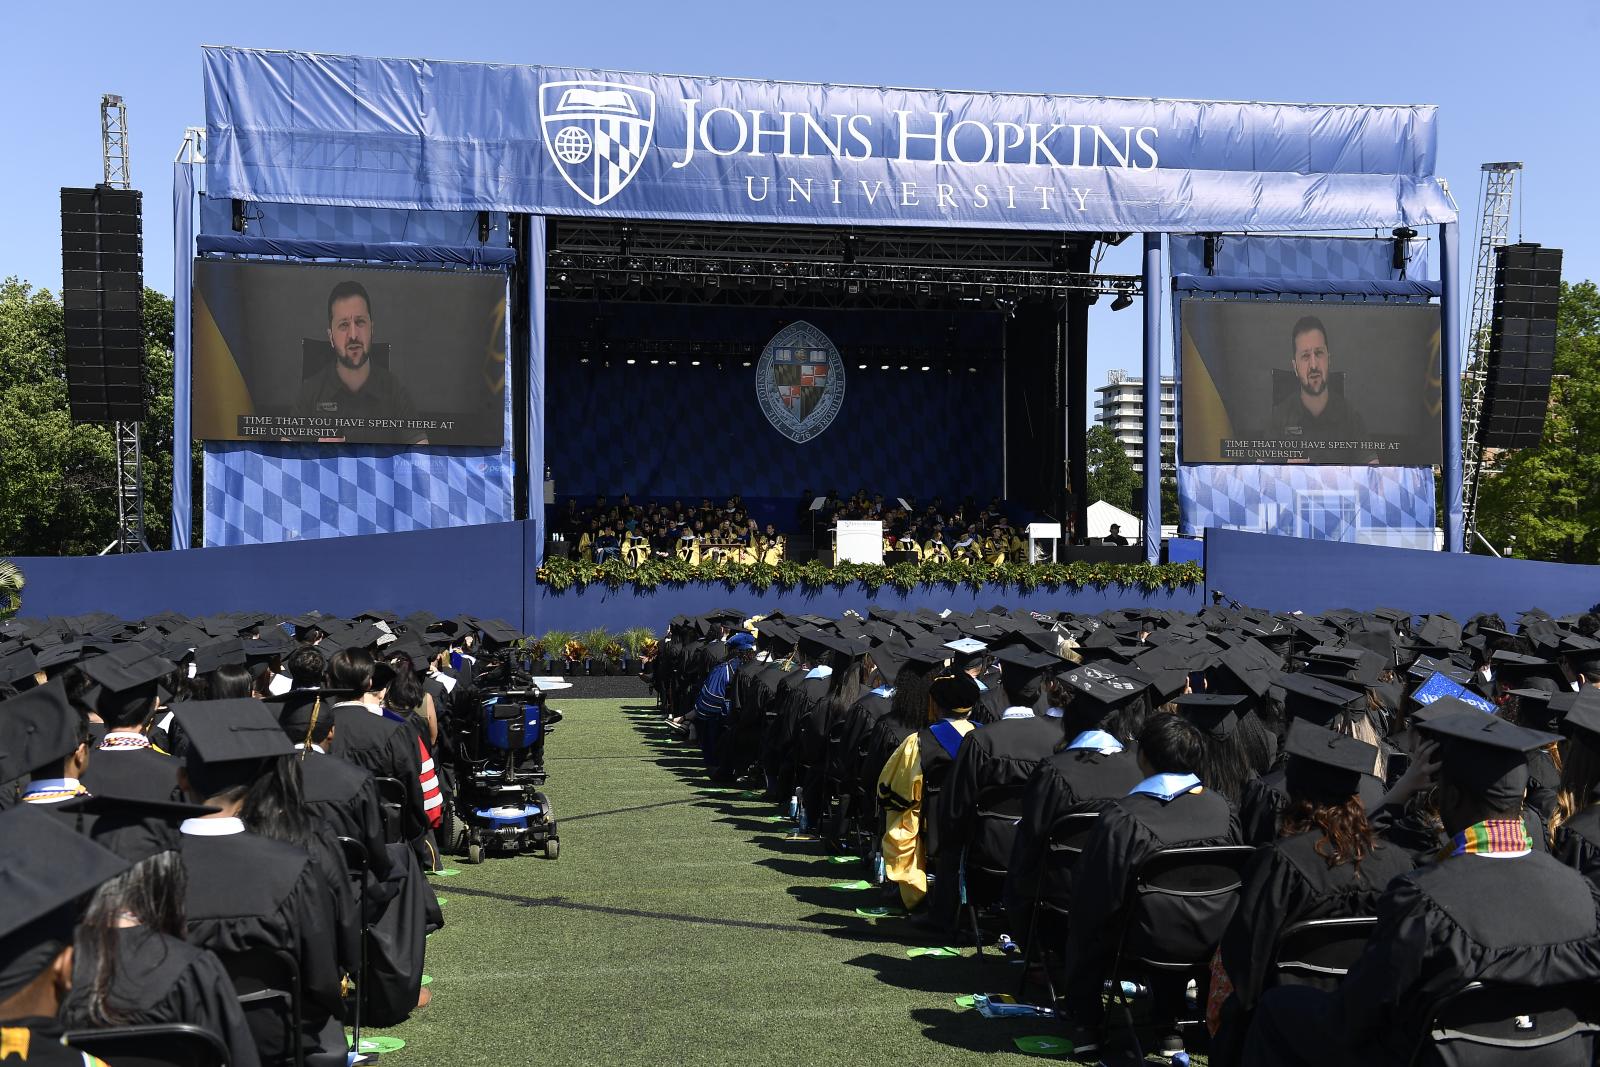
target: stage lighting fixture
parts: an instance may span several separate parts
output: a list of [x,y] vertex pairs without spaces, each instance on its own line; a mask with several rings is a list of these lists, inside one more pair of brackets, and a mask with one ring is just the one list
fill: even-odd
[[631,358],[626,361],[627,365],[636,365],[636,359]]
[[1064,240],[1052,250],[1052,266],[1054,270],[1062,272],[1069,270],[1070,247]]
[[857,236],[853,234],[846,234],[842,242],[843,246],[842,261],[845,263],[854,263],[856,260],[856,252],[858,240]]
[[480,244],[486,243],[491,232],[490,215],[488,211],[479,211],[477,214],[477,231]]
[[752,366],[752,362],[747,360],[742,362],[742,366],[747,368]]
[[1404,276],[1409,257],[1408,242],[1418,236],[1418,231],[1408,226],[1401,226],[1393,230],[1392,267]]
[[650,360],[650,365],[655,366],[659,365],[660,360],[655,359]]
[[891,368],[887,365],[880,365],[880,371],[886,371]]
[[235,232],[242,233],[246,232],[247,220],[243,201],[239,199],[232,199],[231,204],[231,222],[232,228]]
[[1098,290],[1091,290],[1084,297],[1083,302],[1085,306],[1092,306],[1097,303],[1101,294]]
[[579,362],[583,364],[588,364],[590,361],[588,357],[582,357]]
[[697,360],[693,360],[695,361],[691,361],[691,367],[698,367],[701,365],[701,361]]
[[1100,235],[1100,239],[1105,245],[1112,246],[1117,246],[1124,242],[1129,235],[1126,231],[1121,233],[1104,233]]
[[1110,306],[1112,311],[1119,311],[1131,307],[1134,301],[1132,296],[1125,288],[1117,293],[1117,295]]
[[1206,234],[1204,238],[1203,253],[1204,266],[1207,274],[1214,275],[1217,253],[1221,240],[1221,234]]
[[900,365],[899,370],[903,372],[909,370],[909,366],[905,365]]
[[668,366],[673,367],[677,365],[677,360],[668,360]]
[[865,364],[859,364],[857,368],[860,371],[864,371],[868,369],[868,366]]
[[930,370],[930,366],[924,365],[919,368],[923,372],[927,372]]

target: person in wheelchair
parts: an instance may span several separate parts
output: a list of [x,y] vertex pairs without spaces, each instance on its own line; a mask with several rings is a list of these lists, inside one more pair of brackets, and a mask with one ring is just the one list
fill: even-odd
[[[1239,844],[1239,825],[1225,798],[1204,786],[1194,772],[1202,760],[1203,742],[1199,728],[1183,717],[1160,712],[1149,719],[1139,737],[1137,761],[1145,778],[1103,812],[1074,869],[1071,923],[1066,948],[1066,980],[1062,1002],[1070,1018],[1069,1038],[1077,1055],[1099,1049],[1105,1010],[1100,993],[1111,968],[1121,930],[1120,913],[1130,884],[1143,862],[1164,849]],[[1183,1050],[1183,1042],[1176,1023],[1183,1005],[1184,984],[1181,976],[1162,975],[1152,982],[1153,1012],[1163,1055]]]
[[1533,989],[1600,981],[1600,889],[1534,845],[1521,815],[1528,782],[1527,755],[1558,739],[1553,735],[1524,728],[1448,696],[1431,706],[1436,714],[1418,727],[1440,746],[1436,793],[1439,815],[1452,841],[1447,855],[1395,879],[1377,903],[1378,924],[1364,951],[1333,993],[1289,985],[1266,991],[1253,1018],[1242,1062],[1247,1065],[1407,1063],[1426,1030],[1433,1006],[1473,981]]
[[1390,881],[1414,867],[1409,853],[1376,837],[1360,797],[1363,780],[1371,775],[1379,753],[1377,747],[1300,719],[1292,720],[1286,741],[1285,781],[1289,799],[1279,839],[1257,852],[1246,870],[1240,903],[1220,945],[1220,964],[1232,991],[1222,1003],[1218,1030],[1210,1050],[1211,1062],[1219,1066],[1236,1062],[1248,1029],[1249,1017],[1264,990],[1273,984],[1273,964],[1281,934],[1293,924],[1307,920],[1371,915]]

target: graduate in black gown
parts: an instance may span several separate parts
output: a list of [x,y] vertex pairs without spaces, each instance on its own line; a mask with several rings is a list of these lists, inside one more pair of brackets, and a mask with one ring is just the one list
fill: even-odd
[[1242,1062],[1249,1065],[1405,1063],[1421,1035],[1433,1003],[1473,981],[1521,987],[1543,987],[1600,981],[1600,890],[1532,844],[1521,814],[1528,777],[1526,754],[1554,740],[1446,696],[1432,707],[1446,706],[1421,727],[1441,745],[1437,808],[1453,844],[1444,856],[1394,880],[1377,904],[1378,928],[1336,992],[1285,986],[1265,992],[1254,1016]]
[[335,704],[332,710],[337,730],[331,753],[361,766],[376,776],[396,779],[406,797],[401,805],[399,835],[407,843],[423,837],[430,830],[421,783],[421,758],[414,734],[402,724],[383,715],[381,694],[372,688],[378,663],[363,645],[337,651],[329,662],[328,680],[332,686],[355,694],[352,698]]
[[97,785],[116,793],[140,793],[146,780],[159,779],[171,793],[176,790],[177,759],[156,747],[146,732],[160,702],[159,684],[175,669],[169,660],[149,653],[143,646],[130,645],[88,660],[81,665],[84,673],[95,685],[91,693],[93,708],[105,724],[107,732],[91,752],[83,783],[93,792]]
[[[1049,679],[1046,690],[1053,706],[1062,709],[1063,733],[1056,752],[1037,766],[1023,793],[1021,816],[1008,865],[1004,899],[1012,931],[1019,940],[1028,927],[1032,907],[1036,898],[1046,898],[1065,908],[1070,900],[1071,872],[1058,864],[1045,871],[1051,835],[1058,823],[1068,815],[1099,811],[1125,795],[1144,777],[1132,748],[1147,718],[1147,701],[1143,693],[1106,689],[1079,673],[1076,687],[1059,676]],[[1060,931],[1046,931],[1042,935],[1052,942]]]
[[1044,689],[1044,672],[1066,665],[1059,657],[1031,650],[1025,646],[1009,646],[996,653],[1002,664],[1002,684],[1008,704],[1000,720],[972,731],[963,742],[932,813],[938,844],[932,902],[927,920],[931,926],[954,926],[965,889],[969,903],[977,905],[999,903],[1004,883],[992,886],[993,900],[979,899],[980,884],[972,882],[963,887],[962,864],[1003,870],[1011,855],[1016,823],[1001,819],[980,819],[979,810],[1020,813],[1022,793],[1038,765],[1052,754],[1061,737],[1060,716],[1053,716]]
[[31,1067],[106,1067],[100,1060],[59,1044],[62,1027],[56,1015],[74,980],[74,931],[82,911],[81,898],[128,868],[127,861],[75,832],[65,822],[29,805],[19,805],[0,814],[0,856],[6,857],[0,879],[0,1008],[0,1063],[24,1063]]
[[[342,974],[339,964],[338,919],[323,871],[304,848],[248,832],[240,816],[250,791],[263,778],[278,773],[273,761],[294,751],[275,717],[263,704],[249,699],[178,704],[176,719],[191,743],[178,779],[190,801],[219,809],[214,814],[186,820],[179,826],[189,882],[185,905],[190,943],[211,949],[227,965],[231,956],[262,949],[283,949],[298,960],[302,995],[301,1039],[307,1063],[327,1067],[345,1063],[346,1049],[339,1017]],[[258,1051],[265,1061],[283,1056],[286,1050],[274,1046],[274,1033],[256,1032]]]
[[187,942],[184,909],[187,881],[177,827],[181,820],[213,813],[210,807],[103,793],[71,803],[97,814],[89,838],[133,864],[127,871],[99,886],[88,906],[76,934],[73,987],[62,1006],[59,1018],[72,1030],[179,1022],[201,1027],[219,1038],[227,1049],[231,1067],[255,1067],[260,1060],[229,976],[213,953]]
[[61,816],[70,828],[81,829],[85,816],[67,803],[88,793],[79,778],[86,763],[90,735],[86,716],[68,703],[61,680],[54,679],[0,703],[0,781],[28,778],[27,785],[20,788],[19,799],[24,803]]
[[1563,725],[1569,737],[1564,751],[1555,812],[1552,818],[1552,855],[1600,887],[1600,688],[1588,687],[1550,700],[1551,710],[1564,713]]
[[1246,870],[1240,904],[1221,942],[1221,964],[1232,992],[1223,1003],[1219,1028],[1210,1048],[1210,1061],[1219,1067],[1236,1062],[1248,1029],[1249,1017],[1264,990],[1276,984],[1273,966],[1280,937],[1290,926],[1307,920],[1371,915],[1391,880],[1414,866],[1408,853],[1375,837],[1358,792],[1363,779],[1369,777],[1378,755],[1377,747],[1297,719],[1291,723],[1286,742],[1286,780],[1289,802],[1279,839],[1257,853]]
[[[1138,741],[1138,762],[1145,776],[1130,793],[1105,809],[1074,870],[1071,919],[1066,950],[1066,982],[1062,1001],[1070,1017],[1069,1038],[1077,1055],[1098,1049],[1105,1012],[1100,993],[1113,961],[1120,929],[1118,918],[1131,881],[1142,863],[1157,852],[1171,848],[1238,844],[1238,822],[1226,799],[1205,787],[1193,771],[1202,758],[1203,744],[1198,727],[1177,715],[1155,714],[1147,721]],[[1164,1053],[1176,1052],[1184,1047],[1176,1023],[1182,1005],[1183,977],[1165,976],[1153,981],[1153,1013]],[[1194,913],[1173,928],[1174,936],[1210,925],[1216,901],[1197,902]]]

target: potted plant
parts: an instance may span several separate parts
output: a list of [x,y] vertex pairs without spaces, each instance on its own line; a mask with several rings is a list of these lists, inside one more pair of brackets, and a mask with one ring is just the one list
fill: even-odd
[[566,673],[563,663],[564,650],[574,635],[570,632],[558,630],[549,630],[540,638],[544,646],[546,659],[544,669],[544,674],[553,675]]
[[568,640],[563,647],[562,655],[565,665],[565,673],[574,674],[581,668],[586,670],[590,651],[575,637]]
[[646,643],[652,641],[653,637],[652,631],[644,627],[634,627],[624,631],[619,637],[624,651],[624,673],[628,672],[629,668],[640,666],[640,661],[644,658],[643,654]]
[[19,567],[11,560],[0,560],[0,619],[11,618],[21,607],[21,592],[25,584],[25,580]]
[[624,647],[618,639],[614,638],[604,646],[602,651],[607,673],[613,675],[626,674],[626,655]]
[[577,635],[577,639],[584,647],[588,654],[585,660],[585,670],[587,674],[598,675],[606,673],[604,651],[607,645],[611,643],[613,637],[603,628],[596,628]]

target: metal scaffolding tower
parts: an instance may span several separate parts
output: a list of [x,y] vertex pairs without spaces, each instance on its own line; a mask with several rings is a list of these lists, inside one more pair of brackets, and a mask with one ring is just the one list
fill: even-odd
[[[125,552],[150,551],[145,537],[140,423],[118,421],[112,427],[115,448],[118,519],[118,536],[101,554],[112,551]],[[113,94],[103,94],[100,107],[104,184],[116,188],[131,189],[131,178],[126,109],[121,96]]]
[[1464,490],[1463,515],[1465,535],[1469,544],[1476,535],[1477,501],[1485,462],[1479,435],[1484,393],[1489,367],[1496,266],[1496,249],[1508,243],[1517,177],[1523,167],[1522,162],[1483,163],[1480,185],[1480,210],[1474,284],[1467,335],[1468,352],[1463,377],[1462,429]]

